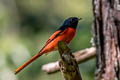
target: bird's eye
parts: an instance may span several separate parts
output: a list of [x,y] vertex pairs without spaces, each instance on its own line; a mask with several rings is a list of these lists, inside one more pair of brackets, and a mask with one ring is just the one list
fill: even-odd
[[75,19],[71,19],[71,22],[75,21],[73,20]]
[[71,19],[71,21],[73,24],[76,20],[77,19]]

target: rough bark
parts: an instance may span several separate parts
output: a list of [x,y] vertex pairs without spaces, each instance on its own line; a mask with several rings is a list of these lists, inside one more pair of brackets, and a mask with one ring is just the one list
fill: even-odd
[[60,70],[64,78],[64,80],[82,80],[79,70],[79,68],[76,60],[75,59],[75,58],[72,54],[70,49],[69,49],[65,43],[60,41],[59,43],[58,41],[58,49],[60,56],[59,64],[60,68]]
[[93,29],[94,33],[94,38],[97,50],[96,49],[97,57],[97,65],[96,80],[120,80],[120,0],[93,0],[93,4],[94,18],[94,25]]
[[[77,62],[79,64],[89,60],[95,57],[96,57],[96,48],[94,47],[90,47],[92,48],[88,48],[74,52],[73,55],[74,55]],[[58,61],[54,62],[52,62],[44,65],[42,66],[42,70],[48,73],[52,73],[58,71],[60,69]]]

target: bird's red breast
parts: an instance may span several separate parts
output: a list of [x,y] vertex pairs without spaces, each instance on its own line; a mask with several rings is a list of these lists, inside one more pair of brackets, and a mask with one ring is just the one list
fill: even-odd
[[[71,40],[73,39],[74,35],[75,35],[76,29],[73,29],[73,28],[69,27],[65,29],[62,33],[61,30],[57,30],[52,36],[51,35],[47,42],[46,43],[42,50],[40,51],[40,53],[47,53],[51,51],[57,50],[57,44],[58,44],[58,41],[63,41],[66,42],[67,44],[70,43]],[[56,37],[57,34],[58,36]],[[60,32],[61,32],[61,33]],[[58,34],[59,34],[59,35]]]
[[76,17],[72,17],[67,19],[66,19],[61,27],[51,36],[50,37],[44,46],[39,52],[39,53],[35,55],[29,60],[17,69],[15,70],[15,74],[17,74],[19,72],[31,63],[39,57],[44,53],[46,54],[47,53],[52,51],[57,50],[58,46],[57,48],[57,45],[59,41],[63,41],[67,43],[67,44],[70,43],[70,42],[73,38],[75,34],[77,25],[79,20],[81,20]]

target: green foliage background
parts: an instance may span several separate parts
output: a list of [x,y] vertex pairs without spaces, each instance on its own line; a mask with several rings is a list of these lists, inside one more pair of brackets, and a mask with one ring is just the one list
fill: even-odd
[[[58,52],[52,52],[46,56],[44,55],[30,65],[17,75],[14,75],[14,70],[20,66],[39,51],[43,46],[44,44],[53,32],[60,27],[60,26],[66,18],[74,16],[83,18],[83,20],[79,22],[76,35],[69,46],[72,50],[74,52],[81,49],[87,48],[91,46],[90,42],[91,34],[91,27],[93,19],[92,10],[92,0],[0,0],[0,80],[62,80],[61,72],[57,72],[53,74],[47,74],[43,71],[41,69],[42,65],[51,62],[58,60],[59,57]],[[95,59],[93,59],[89,61],[81,64],[79,66],[81,74],[82,74],[83,80],[94,80],[95,64]]]

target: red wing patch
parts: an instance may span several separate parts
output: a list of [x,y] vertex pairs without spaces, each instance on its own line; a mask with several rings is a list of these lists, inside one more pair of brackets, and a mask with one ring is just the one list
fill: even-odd
[[65,32],[66,30],[65,31],[61,30],[57,30],[54,34],[53,32],[53,35],[51,35],[45,45],[39,52],[40,52],[52,41],[57,37],[63,33],[61,32]]
[[50,43],[53,38],[61,32],[60,30],[58,31],[57,31],[52,35],[51,35],[45,45],[45,46]]
[[57,31],[51,36],[50,37],[46,43],[45,47],[47,45],[57,37],[65,32],[67,29],[63,30],[59,30]]

